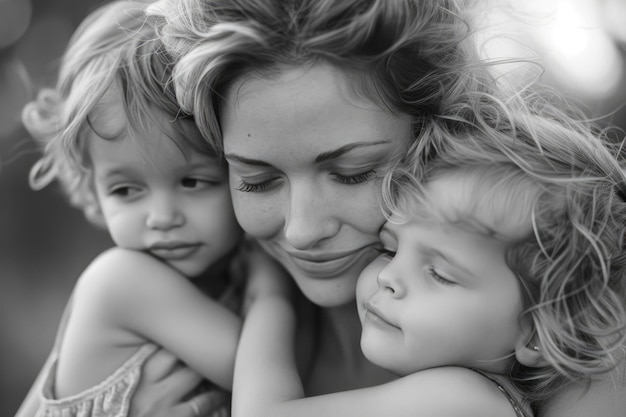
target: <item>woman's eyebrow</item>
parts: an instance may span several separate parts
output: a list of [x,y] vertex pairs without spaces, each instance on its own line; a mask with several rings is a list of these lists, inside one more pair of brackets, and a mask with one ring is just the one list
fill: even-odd
[[229,153],[224,155],[225,159],[229,160],[230,161],[237,161],[246,164],[251,165],[268,167],[272,165],[267,162],[261,160],[250,158],[232,153]]
[[[316,156],[315,161],[316,164],[335,159],[348,152],[354,149],[359,148],[378,146],[391,143],[389,140],[381,140],[383,141],[367,142],[357,142],[348,144],[331,151],[323,152]],[[237,161],[249,165],[268,167],[272,165],[265,161],[247,157],[233,153],[225,153],[225,158],[230,161]]]
[[352,150],[358,148],[377,146],[384,144],[388,144],[392,142],[388,140],[381,140],[383,141],[367,142],[359,142],[351,143],[334,150],[320,153],[315,159],[315,163],[319,163],[335,159]]

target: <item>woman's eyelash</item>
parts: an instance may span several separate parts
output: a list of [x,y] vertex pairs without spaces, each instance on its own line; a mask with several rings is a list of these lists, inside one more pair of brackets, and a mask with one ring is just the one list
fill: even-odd
[[[366,172],[353,175],[344,175],[336,173],[331,174],[339,183],[349,185],[354,185],[363,183],[368,181],[377,176],[375,170],[371,170]],[[249,183],[242,180],[235,190],[243,192],[261,192],[268,189],[279,179],[274,178],[258,183]]]
[[242,180],[235,190],[243,192],[261,192],[267,190],[277,179],[271,179],[258,183],[248,183]]
[[337,179],[338,183],[339,182],[343,184],[351,185],[363,183],[368,181],[376,176],[376,170],[371,170],[369,171],[353,175],[344,175],[336,173],[331,174]]

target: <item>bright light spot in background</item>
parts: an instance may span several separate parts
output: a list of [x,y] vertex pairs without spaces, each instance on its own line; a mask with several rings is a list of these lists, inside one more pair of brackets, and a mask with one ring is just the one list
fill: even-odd
[[[510,39],[500,36],[500,40],[490,41],[486,52],[487,56],[498,58],[509,57],[528,58],[536,61],[545,67],[547,77],[560,86],[586,99],[601,100],[609,98],[615,94],[623,78],[624,65],[618,49],[602,24],[600,16],[602,2],[595,0],[514,0],[506,1],[496,0],[496,5],[488,23],[491,27],[488,32],[495,36],[505,34],[509,35]],[[626,14],[622,13],[620,22],[623,28]],[[514,5],[512,10],[505,8],[510,4]],[[525,43],[530,49],[521,48]],[[624,0],[614,0],[618,3]]]
[[558,8],[554,21],[549,30],[547,42],[550,48],[560,54],[574,56],[581,55],[589,45],[590,38],[590,34],[581,10],[578,10],[572,3],[561,3]]
[[546,63],[554,69],[553,74],[557,82],[590,98],[599,99],[612,95],[622,80],[623,63],[616,46],[611,38],[600,24],[598,3],[587,0],[563,0],[558,3],[557,10],[552,23],[542,30],[531,32],[539,45],[544,49],[546,57]]
[[32,9],[30,0],[0,0],[0,49],[10,46],[22,36],[28,27],[29,22],[31,17]]
[[604,0],[602,3],[603,10],[602,11],[602,17],[606,24],[609,31],[620,41],[626,43],[626,1],[622,0]]

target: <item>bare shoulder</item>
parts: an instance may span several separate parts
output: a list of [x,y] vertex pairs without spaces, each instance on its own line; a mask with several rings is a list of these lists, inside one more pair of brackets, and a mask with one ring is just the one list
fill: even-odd
[[153,283],[161,277],[175,276],[175,272],[171,268],[146,254],[136,251],[116,247],[105,251],[96,257],[84,271],[79,278],[74,293],[78,303],[107,303],[113,300],[120,302],[125,298],[133,295],[134,291],[141,292],[145,291],[145,286],[149,283]]
[[413,402],[416,412],[423,413],[418,415],[432,415],[456,417],[515,417],[516,414],[508,399],[498,388],[494,383],[482,375],[469,369],[460,367],[440,367],[426,370],[404,377],[390,384],[404,385],[398,388],[404,392],[404,397]]
[[589,385],[585,383],[574,385],[553,397],[540,408],[539,417],[586,417],[590,416],[601,417],[624,417],[626,413],[626,361],[623,357],[621,361],[613,371],[600,375]]

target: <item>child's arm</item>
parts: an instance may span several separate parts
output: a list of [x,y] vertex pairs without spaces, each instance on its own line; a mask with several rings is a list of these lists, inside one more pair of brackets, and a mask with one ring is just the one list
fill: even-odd
[[[97,258],[82,275],[74,292],[74,310],[62,346],[57,378],[57,382],[64,383],[66,392],[75,392],[78,388],[91,385],[106,376],[106,368],[115,369],[114,365],[120,365],[142,342],[151,341],[162,346],[178,357],[190,367],[224,388],[231,389],[235,352],[241,325],[239,317],[215,301],[198,291],[192,283],[170,267],[147,255],[137,252],[116,248],[106,252]],[[98,371],[93,371],[96,364],[100,367]],[[92,375],[99,372],[104,375]]]
[[279,296],[270,296],[257,299],[251,306],[245,320],[237,355],[233,391],[233,417],[320,417],[351,417],[433,416],[444,417],[515,417],[515,413],[508,400],[493,383],[475,372],[464,368],[450,367],[429,369],[380,386],[306,398],[301,381],[296,371],[293,345],[296,320],[293,309],[288,300]]

